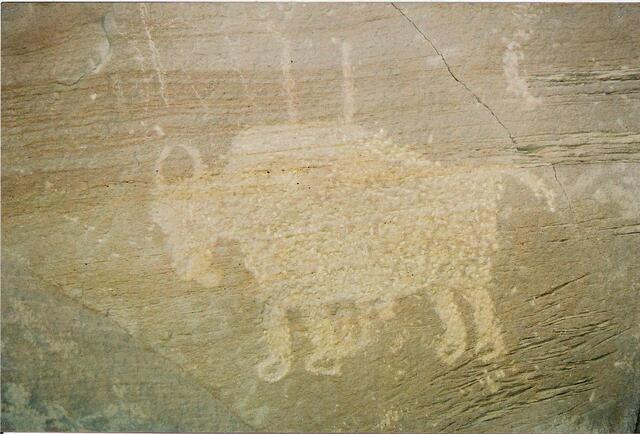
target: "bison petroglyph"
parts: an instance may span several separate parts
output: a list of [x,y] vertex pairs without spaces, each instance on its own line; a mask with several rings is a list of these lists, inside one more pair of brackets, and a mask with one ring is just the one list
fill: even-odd
[[[301,319],[313,349],[305,358],[305,369],[315,374],[338,375],[344,359],[354,355],[376,340],[375,330],[394,316],[398,300],[417,294],[429,297],[444,329],[436,352],[441,360],[452,365],[467,349],[467,327],[457,300],[468,302],[475,327],[474,353],[488,362],[506,352],[504,338],[490,293],[492,252],[498,248],[497,209],[503,187],[504,173],[496,169],[482,169],[432,162],[415,150],[395,145],[381,131],[374,135],[353,123],[353,88],[348,46],[343,43],[344,118],[341,122],[314,124],[294,121],[280,125],[249,128],[234,138],[221,171],[212,172],[205,167],[195,147],[184,145],[166,147],[159,156],[152,217],[165,234],[175,270],[182,278],[196,281],[208,288],[222,285],[224,270],[216,259],[218,245],[231,242],[238,246],[242,265],[252,276],[251,291],[262,310],[266,356],[256,367],[261,379],[275,383],[289,372],[294,354],[288,313],[295,311]],[[191,174],[181,180],[168,180],[163,174],[163,162],[173,151],[186,150],[193,162]],[[552,194],[536,179],[532,190],[552,201]],[[290,77],[285,73],[285,88],[291,89]]]
[[[288,372],[293,353],[286,311],[297,309],[304,313],[314,350],[305,360],[308,371],[325,374],[339,374],[341,359],[356,353],[370,343],[376,323],[392,318],[396,300],[419,292],[428,294],[445,328],[438,354],[445,362],[452,363],[467,349],[466,328],[452,289],[471,305],[477,333],[476,351],[488,360],[504,352],[503,339],[489,292],[491,252],[496,248],[496,209],[501,187],[501,177],[491,172],[472,173],[426,161],[416,154],[393,146],[381,136],[372,136],[356,127],[281,127],[249,129],[235,139],[225,168],[218,174],[206,173],[193,148],[184,147],[195,160],[193,176],[176,183],[165,183],[161,175],[155,191],[153,218],[166,234],[176,271],[185,279],[193,279],[208,287],[219,285],[223,271],[212,265],[218,240],[238,241],[244,266],[255,278],[257,300],[264,305],[265,340],[270,354],[258,368],[262,378],[275,382]],[[172,149],[167,147],[160,158],[165,158]]]

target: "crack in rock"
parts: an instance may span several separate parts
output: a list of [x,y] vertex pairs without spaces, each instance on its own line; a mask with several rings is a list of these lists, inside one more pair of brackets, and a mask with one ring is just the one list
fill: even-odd
[[101,40],[98,45],[91,48],[88,58],[79,68],[65,68],[57,73],[56,83],[70,87],[74,86],[90,75],[98,72],[104,67],[111,57],[112,51],[112,42],[108,28],[113,25],[110,13],[106,13],[101,19],[100,24],[100,29],[104,34],[104,40]]
[[390,3],[413,27],[429,44],[436,53],[441,59],[445,66],[450,76],[466,90],[476,101],[476,102],[484,107],[507,134],[511,143],[515,146],[517,145],[516,139],[511,132],[491,108],[488,104],[487,104],[462,81],[454,74],[450,66],[441,51],[436,47],[428,36],[416,25],[414,21],[405,14],[395,3]]
[[577,224],[577,218],[574,210],[572,206],[571,202],[563,185],[559,180],[557,176],[556,166],[553,163],[551,166],[553,170],[555,180],[556,180],[562,191],[571,213],[573,217],[574,223]]

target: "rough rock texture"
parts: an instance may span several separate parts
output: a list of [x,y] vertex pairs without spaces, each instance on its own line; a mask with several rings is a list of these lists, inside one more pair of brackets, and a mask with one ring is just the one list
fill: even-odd
[[132,430],[631,431],[636,425],[640,403],[640,14],[638,5],[198,4],[2,4],[2,430]]

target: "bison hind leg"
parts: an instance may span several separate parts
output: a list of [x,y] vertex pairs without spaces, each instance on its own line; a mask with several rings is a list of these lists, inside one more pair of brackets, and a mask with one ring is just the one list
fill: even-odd
[[502,330],[499,319],[496,314],[494,303],[488,291],[483,287],[463,292],[464,299],[471,305],[473,312],[473,316],[476,328],[477,338],[474,350],[481,360],[485,362],[489,362],[506,353]]
[[291,366],[292,348],[291,336],[288,322],[285,311],[279,308],[272,308],[269,317],[265,319],[265,327],[264,338],[268,352],[268,356],[261,362],[257,365],[257,369],[259,377],[268,382],[276,382],[283,378],[289,371]]
[[436,350],[438,356],[445,364],[452,365],[463,355],[467,347],[467,334],[466,325],[457,303],[451,291],[441,287],[432,297],[435,311],[444,327],[444,331],[441,336],[441,342]]

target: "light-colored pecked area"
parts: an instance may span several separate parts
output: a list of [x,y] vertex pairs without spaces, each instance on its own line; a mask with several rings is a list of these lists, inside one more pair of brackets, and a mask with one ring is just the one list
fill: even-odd
[[2,429],[30,431],[505,431],[629,432],[636,428],[640,403],[640,242],[640,130],[638,6],[634,5],[394,4],[32,4],[2,4]]

